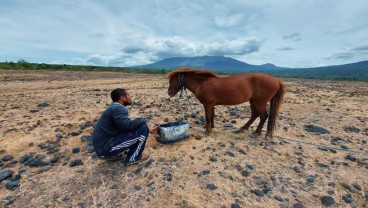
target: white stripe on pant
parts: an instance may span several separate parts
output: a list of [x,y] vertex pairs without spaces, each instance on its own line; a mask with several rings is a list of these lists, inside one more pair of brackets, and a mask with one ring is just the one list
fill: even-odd
[[114,147],[111,147],[113,148],[109,151],[111,152],[122,148],[125,147],[131,146],[133,144],[137,142],[138,139],[140,143],[145,141],[145,137],[144,135],[140,135],[139,137],[133,139],[122,143]]

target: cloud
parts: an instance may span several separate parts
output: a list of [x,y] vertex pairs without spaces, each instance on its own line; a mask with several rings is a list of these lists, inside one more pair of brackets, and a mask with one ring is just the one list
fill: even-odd
[[287,40],[291,40],[297,42],[302,40],[301,34],[299,33],[294,33],[287,35],[283,36],[283,39]]
[[367,59],[366,57],[368,54],[368,46],[358,46],[360,47],[356,47],[349,49],[344,49],[346,48],[337,51],[333,53],[329,56],[324,59],[330,60],[334,59],[341,60],[347,60],[363,57],[361,58],[365,60]]
[[[171,57],[180,56],[188,57],[193,56],[212,55],[221,56],[244,55],[259,51],[260,48],[263,42],[254,37],[246,38],[240,38],[229,40],[223,36],[214,38],[214,40],[207,42],[199,42],[191,41],[179,36],[174,36],[172,37],[152,37],[143,42],[139,45],[129,46],[124,47],[121,52],[130,58],[135,58],[137,55],[146,57],[139,61],[144,61],[140,64],[146,64],[153,61],[156,61]],[[110,65],[112,60],[111,56],[103,56],[99,55],[95,61],[95,56],[89,57],[93,63],[103,63]],[[125,57],[118,56],[113,59],[119,58],[123,58]],[[102,58],[105,61],[101,61]]]
[[242,14],[233,14],[235,15],[225,16],[218,16],[214,18],[215,24],[219,27],[229,27],[237,25],[242,20],[243,16]]
[[287,51],[296,50],[296,48],[285,46],[287,47],[282,47],[277,49],[277,51]]

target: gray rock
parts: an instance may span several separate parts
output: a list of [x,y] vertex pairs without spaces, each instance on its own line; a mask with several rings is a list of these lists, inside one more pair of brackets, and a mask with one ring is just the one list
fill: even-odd
[[0,170],[0,182],[1,182],[11,177],[13,173],[9,170],[5,169],[7,170]]
[[326,129],[318,126],[310,125],[305,125],[304,127],[305,131],[316,133],[321,134],[330,134],[330,132]]
[[327,207],[335,205],[336,203],[334,199],[335,198],[333,198],[330,196],[324,196],[321,198],[321,202],[323,206],[327,206]]
[[81,159],[78,159],[74,160],[71,162],[69,166],[72,167],[79,166],[84,164]]
[[207,184],[207,189],[211,189],[209,190],[213,191],[217,189],[219,188],[214,184],[210,183],[211,184]]
[[9,161],[13,159],[15,157],[12,155],[5,155],[4,157],[3,155],[2,161]]
[[14,188],[19,186],[20,185],[20,181],[18,180],[16,181],[10,181],[5,185],[6,189],[11,190],[15,189]]
[[261,190],[256,189],[252,191],[254,192],[252,193],[256,194],[256,195],[261,197],[265,195],[264,194]]
[[39,104],[36,106],[41,108],[49,106],[50,105],[46,102],[44,102]]

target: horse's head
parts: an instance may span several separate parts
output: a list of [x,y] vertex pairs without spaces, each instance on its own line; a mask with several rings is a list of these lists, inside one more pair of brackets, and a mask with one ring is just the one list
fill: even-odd
[[179,78],[180,74],[177,74],[171,77],[170,78],[168,91],[168,95],[171,97],[175,96],[180,90],[182,86],[181,86]]

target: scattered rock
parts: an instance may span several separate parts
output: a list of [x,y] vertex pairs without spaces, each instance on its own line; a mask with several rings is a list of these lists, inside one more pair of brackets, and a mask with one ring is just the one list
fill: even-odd
[[39,112],[39,110],[37,109],[31,109],[30,112],[33,113]]
[[278,201],[283,202],[285,200],[283,198],[277,195],[273,197]]
[[14,203],[15,199],[13,196],[8,195],[8,196],[5,197],[3,201],[4,201],[6,205],[10,205]]
[[264,194],[261,190],[256,189],[252,191],[254,192],[252,193],[256,194],[256,195],[261,197],[265,195]]
[[294,166],[293,168],[296,173],[301,173],[301,171],[299,167],[298,166]]
[[240,208],[240,205],[236,203],[232,203],[234,204],[231,204],[231,208]]
[[18,180],[14,181],[10,181],[5,185],[6,189],[11,190],[15,189],[14,188],[19,186],[20,185],[20,181]]
[[323,206],[328,206],[326,207],[332,206],[336,204],[334,198],[333,198],[330,196],[324,196],[321,198],[321,202]]
[[247,177],[250,175],[248,171],[244,170],[241,171],[242,176]]
[[321,134],[330,134],[330,132],[326,129],[318,126],[310,125],[304,125],[304,127],[305,131],[310,132]]
[[352,195],[350,194],[347,194],[343,195],[342,199],[347,203],[349,204],[353,202],[355,200],[352,199]]
[[202,138],[202,136],[200,135],[195,135],[195,139],[197,140],[201,140]]
[[9,170],[7,169],[3,170],[0,170],[0,182],[2,182],[2,181],[7,179],[11,177],[13,173]]
[[323,163],[318,162],[315,164],[319,167],[324,168],[330,167],[329,166]]
[[213,156],[211,156],[210,159],[211,162],[217,162],[217,158]]
[[351,191],[351,189],[349,185],[345,183],[341,183],[341,186],[345,189],[349,191]]
[[69,166],[72,167],[79,166],[84,164],[81,159],[78,159],[74,160],[71,162]]
[[291,207],[293,208],[304,208],[304,205],[300,202],[298,202]]
[[173,179],[173,174],[171,173],[165,173],[164,176],[165,176],[167,181],[172,181]]
[[357,158],[353,155],[350,154],[348,155],[344,158],[353,162],[356,162],[357,160]]
[[80,152],[80,148],[78,147],[76,147],[72,149],[72,153],[75,154]]
[[207,184],[207,189],[211,189],[209,190],[213,191],[217,189],[219,188],[214,184],[210,183],[211,184]]
[[227,155],[229,155],[231,157],[235,157],[235,154],[233,152],[229,151],[227,151]]
[[44,161],[40,158],[33,158],[35,159],[31,159],[26,162],[25,165],[27,165],[31,167],[40,167],[49,165],[49,163]]
[[15,157],[12,155],[6,155],[2,157],[2,161],[9,161],[13,159]]
[[359,133],[360,131],[361,130],[356,127],[352,126],[346,126],[344,127],[343,128],[345,132],[354,133]]
[[41,108],[49,106],[50,105],[46,102],[44,102],[39,104],[36,106]]

